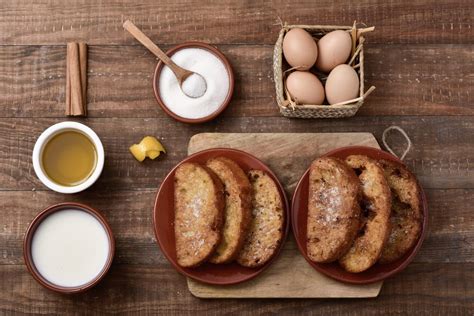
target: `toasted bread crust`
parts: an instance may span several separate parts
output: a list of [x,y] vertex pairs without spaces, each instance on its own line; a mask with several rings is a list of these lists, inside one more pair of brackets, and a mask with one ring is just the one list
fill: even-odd
[[389,161],[381,160],[380,163],[384,170],[384,172],[392,193],[392,211],[390,219],[392,226],[392,230],[379,262],[382,263],[389,263],[399,259],[410,249],[414,246],[421,233],[423,215],[421,211],[421,194],[419,186],[415,177],[409,170],[404,167]]
[[309,258],[315,262],[332,262],[337,260],[349,249],[358,230],[359,224],[360,209],[359,202],[359,181],[353,170],[348,167],[344,162],[336,158],[319,158],[311,164],[309,176],[308,211],[307,228],[307,253]]
[[177,168],[175,175],[175,187],[174,192],[175,214],[174,229],[175,227],[176,252],[178,264],[184,267],[195,267],[206,261],[214,252],[221,240],[224,216],[224,194],[223,185],[216,175],[208,168],[195,163],[184,163]]
[[242,249],[239,253],[236,260],[240,265],[248,267],[258,267],[264,265],[276,252],[281,243],[283,235],[284,216],[283,203],[277,187],[273,180],[265,172],[258,170],[251,170],[248,174],[252,188],[252,218],[249,226],[249,230]]
[[391,200],[390,189],[386,180],[382,169],[378,162],[366,156],[358,155],[351,155],[345,160],[349,167],[353,168],[358,175],[361,185],[362,200],[361,201],[361,225],[357,236],[352,246],[346,254],[339,259],[340,265],[346,270],[353,273],[365,271],[378,261],[381,255],[383,248],[387,241],[390,233],[390,220]]
[[230,262],[236,258],[242,247],[246,237],[251,217],[251,186],[249,181],[243,170],[233,161],[224,157],[218,157],[209,160],[205,165],[215,172],[224,185],[225,195],[225,204],[223,238],[216,250],[214,254],[208,261],[218,264]]

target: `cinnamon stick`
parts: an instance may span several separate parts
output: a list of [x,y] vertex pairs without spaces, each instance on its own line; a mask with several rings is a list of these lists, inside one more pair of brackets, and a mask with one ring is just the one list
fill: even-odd
[[75,43],[67,43],[67,68],[66,72],[67,76],[66,83],[66,115],[75,116],[86,116],[86,92],[87,78],[86,80],[87,72],[87,49],[86,44],[82,43],[81,44]]
[[69,43],[67,46],[66,66],[66,90],[65,95],[66,109],[65,113],[67,116],[72,115],[71,100],[71,90],[70,73],[70,69],[71,65],[70,65],[68,56],[69,54]]
[[85,43],[79,43],[79,59],[81,75],[82,100],[83,110],[84,116],[87,116],[87,56],[88,58],[87,51],[87,44]]

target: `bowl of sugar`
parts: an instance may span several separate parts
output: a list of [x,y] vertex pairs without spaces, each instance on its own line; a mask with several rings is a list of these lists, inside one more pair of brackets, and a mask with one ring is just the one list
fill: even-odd
[[112,231],[105,218],[96,210],[88,206],[77,203],[62,203],[48,207],[37,215],[30,224],[25,235],[23,247],[25,263],[29,271],[35,280],[47,289],[60,293],[69,294],[84,292],[99,283],[107,273],[112,263],[115,250],[115,244]]
[[[181,122],[188,123],[203,123],[212,120],[225,110],[231,100],[234,88],[234,75],[231,65],[225,56],[216,47],[200,42],[186,42],[175,47],[165,52],[177,65],[200,75],[205,79],[207,87],[204,94],[200,97],[194,98],[187,95],[181,90],[180,84],[170,68],[164,65],[160,60],[156,67],[153,80],[153,87],[155,96],[157,101],[160,106],[168,115]],[[194,89],[200,89],[199,85]],[[193,90],[193,86],[188,88]]]

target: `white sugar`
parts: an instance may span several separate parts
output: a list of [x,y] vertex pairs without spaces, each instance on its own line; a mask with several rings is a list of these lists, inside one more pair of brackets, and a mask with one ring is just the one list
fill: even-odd
[[181,88],[184,93],[188,96],[192,97],[193,98],[197,98],[203,96],[206,91],[207,87],[206,81],[205,80],[201,75],[194,73],[193,74],[186,78],[182,84]]
[[[171,58],[177,65],[201,75],[205,80],[206,87],[205,92],[201,97],[195,98],[187,96],[182,90],[177,79],[171,70],[165,66],[161,72],[159,80],[160,97],[169,110],[181,117],[191,119],[196,119],[206,117],[217,111],[224,102],[227,96],[230,87],[229,76],[223,62],[214,54],[204,49],[196,48],[186,48],[176,52]],[[183,86],[190,95],[198,94],[203,89],[202,82],[199,83],[191,76],[183,82]]]

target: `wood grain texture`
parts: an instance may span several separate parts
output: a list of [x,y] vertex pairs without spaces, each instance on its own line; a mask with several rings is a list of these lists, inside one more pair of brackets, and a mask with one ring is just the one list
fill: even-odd
[[301,176],[306,170],[314,159],[333,149],[341,147],[356,145],[375,147],[380,148],[374,136],[370,133],[200,133],[194,135],[190,138],[187,151],[188,155],[210,148],[232,148],[242,150],[255,156],[266,164],[276,175],[282,184],[288,196],[291,196]]
[[417,1],[406,0],[393,2],[364,0],[348,3],[342,0],[333,1],[329,0],[315,2],[308,0],[288,1],[232,1],[228,0],[216,2],[188,1],[165,1],[156,6],[156,1],[148,0],[137,3],[114,0],[104,2],[69,0],[66,5],[60,0],[34,2],[22,1],[5,2],[2,6],[2,18],[0,22],[0,43],[9,44],[62,44],[69,41],[86,41],[91,44],[127,44],[134,43],[133,39],[123,32],[122,25],[125,20],[129,19],[149,34],[153,40],[159,43],[178,43],[192,39],[217,43],[230,43],[273,44],[277,36],[279,19],[291,24],[350,25],[356,20],[375,26],[377,31],[370,35],[372,41],[383,43],[472,43],[474,37],[471,29],[472,25],[471,4],[469,0]]
[[382,287],[383,281],[365,285],[355,285],[339,282],[328,277],[314,270],[306,261],[296,247],[296,243],[293,237],[289,237],[278,259],[261,275],[254,279],[236,285],[223,287],[204,284],[188,278],[187,281],[189,291],[195,296],[201,298],[311,298],[373,298],[378,296]]
[[[160,181],[173,166],[186,156],[186,148],[190,137],[196,133],[209,131],[220,132],[266,132],[270,133],[293,132],[361,132],[372,131],[380,143],[383,130],[393,124],[402,126],[410,136],[414,145],[413,149],[406,158],[407,165],[416,173],[425,188],[474,188],[474,148],[472,141],[474,134],[474,127],[471,116],[460,119],[454,117],[423,116],[425,117],[375,117],[371,118],[357,117],[347,120],[298,120],[279,117],[271,118],[219,118],[209,123],[194,126],[179,123],[169,118],[157,119],[134,118],[88,119],[79,120],[95,130],[103,142],[106,153],[104,172],[92,189],[102,191],[148,188],[156,188]],[[32,167],[31,156],[36,139],[45,128],[61,120],[56,119],[13,118],[0,120],[0,190],[18,190],[45,189],[35,175]],[[154,135],[161,139],[168,153],[153,161],[147,160],[143,163],[139,163],[133,159],[128,149],[130,145],[140,140],[145,135]],[[389,140],[393,143],[401,145],[394,148],[399,151],[403,148],[403,140],[395,136]]]
[[374,314],[461,315],[470,315],[474,307],[474,290],[469,281],[474,278],[474,264],[450,264],[417,263],[409,265],[406,270],[396,277],[386,281],[379,298],[364,300],[357,299],[323,300],[308,299],[290,300],[279,299],[241,300],[236,299],[218,300],[204,300],[195,298],[185,290],[185,279],[169,267],[144,266],[140,265],[113,265],[110,272],[98,286],[83,294],[72,296],[63,296],[44,290],[28,273],[25,267],[20,265],[0,265],[0,305],[0,312],[7,314],[17,313],[52,314],[71,314],[78,313],[95,315],[140,313],[146,314],[187,315],[203,314],[208,315],[224,315],[231,314],[246,315],[269,314],[291,315],[316,314],[353,315],[357,313],[363,315]]
[[[473,160],[474,118],[472,97],[473,63],[472,0],[432,0],[398,1],[364,0],[354,2],[322,0],[270,1],[182,1],[72,0],[0,1],[0,212],[0,314],[165,314],[170,315],[225,314],[325,314],[344,315],[363,314],[468,315],[474,310],[473,274],[474,268],[474,226],[472,212],[474,181]],[[150,219],[156,188],[171,167],[186,156],[186,145],[193,134],[204,132],[372,132],[380,143],[383,130],[390,125],[398,125],[407,130],[415,145],[406,162],[416,172],[427,192],[430,209],[430,232],[414,263],[400,275],[387,281],[378,299],[310,300],[198,300],[187,291],[185,278],[174,272],[156,245]],[[377,89],[355,118],[343,120],[290,120],[280,117],[276,107],[272,77],[272,47],[279,31],[278,17],[290,23],[329,24],[351,24],[354,19],[376,26],[376,31],[366,36],[367,83],[375,85]],[[97,288],[80,296],[60,296],[42,289],[27,273],[22,263],[21,245],[23,233],[35,214],[48,205],[68,200],[80,201],[103,210],[117,236],[117,253],[111,272]],[[236,75],[236,91],[229,109],[212,123],[196,126],[182,125],[164,116],[154,100],[151,83],[155,59],[120,27],[126,18],[130,18],[157,43],[166,47],[189,40],[201,40],[215,44],[231,59]],[[31,151],[37,137],[49,125],[64,120],[65,44],[69,41],[84,41],[90,44],[88,90],[90,118],[80,121],[95,128],[106,145],[106,168],[99,182],[88,191],[67,197],[47,190],[38,182],[31,165]],[[169,153],[157,161],[135,162],[126,148],[148,134],[160,136]],[[401,137],[393,136],[395,142],[402,143]]]
[[[50,191],[0,191],[0,209],[2,213],[2,218],[0,226],[0,264],[23,264],[22,244],[24,234],[29,224],[36,214],[50,205],[66,201],[81,202],[96,208],[104,214],[110,224],[116,239],[116,249],[115,264],[134,264],[153,265],[161,267],[171,267],[157,245],[153,230],[152,217],[156,189],[133,190],[102,192],[88,191],[66,197]],[[474,219],[471,206],[474,202],[474,190],[452,189],[447,190],[431,189],[425,190],[429,204],[429,227],[428,234],[419,253],[414,262],[431,263],[474,263]]]
[[[471,45],[416,45],[412,46],[377,44],[369,43],[366,47],[366,84],[376,86],[377,90],[371,95],[359,112],[358,116],[381,115],[474,115],[471,93],[473,82],[474,65],[471,61],[474,57]],[[153,94],[152,81],[156,60],[145,48],[138,46],[89,46],[88,97],[88,117],[165,117],[165,113],[159,108]],[[65,46],[0,46],[0,117],[64,117],[65,92],[66,52]],[[275,98],[272,67],[273,46],[237,45],[220,45],[219,47],[232,63],[236,77],[236,85],[233,100],[222,116],[279,116]]]
[[[380,148],[374,136],[369,133],[225,133],[201,133],[193,136],[189,141],[188,150],[188,155],[210,148],[230,148],[242,150],[251,154],[264,162],[276,175],[283,186],[290,200],[299,179],[314,159],[331,150],[341,147],[359,145]],[[204,298],[326,298],[360,298],[377,297],[384,282],[378,282],[367,285],[362,285],[345,284],[334,280],[316,271],[308,264],[299,251],[293,237],[289,236],[280,254],[264,274],[248,282],[224,288],[201,283],[188,278],[188,288],[194,296]]]

